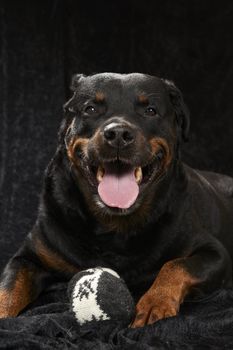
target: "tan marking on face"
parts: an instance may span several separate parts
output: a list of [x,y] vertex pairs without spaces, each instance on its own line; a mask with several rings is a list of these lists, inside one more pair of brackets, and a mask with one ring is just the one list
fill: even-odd
[[52,251],[47,247],[45,245],[41,240],[37,239],[36,238],[35,245],[36,253],[41,261],[45,267],[62,272],[75,273],[76,273],[81,270],[80,269],[66,261],[65,260],[64,258],[59,255],[59,254]]
[[32,288],[32,282],[34,273],[33,270],[29,270],[24,268],[17,273],[13,287],[10,289],[0,289],[0,318],[7,317],[13,317],[18,315],[20,311],[24,309],[32,300],[32,294],[31,296]]
[[78,165],[78,160],[76,156],[75,157],[75,152],[77,149],[77,148],[81,149],[84,155],[87,156],[87,148],[89,140],[88,138],[74,137],[70,142],[68,145],[67,149],[67,153],[69,158],[74,164]]
[[158,137],[154,137],[149,141],[153,155],[155,155],[162,149],[164,153],[163,160],[163,168],[167,168],[171,162],[172,158],[172,153],[169,146],[167,142],[164,138]]
[[99,150],[99,146],[100,148],[103,144],[103,138],[101,134],[100,128],[98,128],[95,132],[93,136],[90,138],[89,143],[90,147],[93,147],[96,152],[100,151]]
[[102,92],[100,91],[96,93],[95,96],[95,100],[97,103],[101,103],[104,102],[105,98],[105,94]]
[[149,103],[148,97],[146,95],[142,94],[140,95],[138,95],[138,99],[139,103],[144,104],[145,104],[145,105]]
[[165,263],[159,273],[150,289],[143,295],[137,304],[136,309],[136,316],[132,326],[133,328],[145,326],[147,324],[151,324],[161,319],[174,316],[179,312],[180,305],[183,301],[185,297],[190,291],[194,287],[200,283],[201,281],[196,278],[189,273],[180,262],[185,261],[186,258],[179,258]]

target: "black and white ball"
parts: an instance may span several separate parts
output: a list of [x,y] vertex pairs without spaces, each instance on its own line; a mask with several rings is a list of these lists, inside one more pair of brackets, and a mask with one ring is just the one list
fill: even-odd
[[72,279],[69,285],[68,292],[71,304],[71,308],[74,313],[77,320],[80,325],[90,322],[109,320],[119,321],[129,325],[133,318],[135,311],[135,306],[134,301],[123,279],[114,271],[108,268],[98,267],[82,271],[76,274]]

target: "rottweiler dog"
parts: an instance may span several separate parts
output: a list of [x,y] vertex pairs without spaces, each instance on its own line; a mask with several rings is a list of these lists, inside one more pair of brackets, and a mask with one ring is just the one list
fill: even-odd
[[58,147],[45,172],[37,219],[33,228],[18,251],[9,262],[2,273],[0,287],[0,317],[17,316],[50,283],[56,280],[68,280],[80,270],[98,266],[109,267],[117,271],[126,282],[137,303],[132,327],[140,327],[177,314],[182,301],[202,298],[219,288],[228,288],[232,286],[233,225],[233,178],[210,172],[197,171],[182,163],[180,156],[181,143],[187,139],[189,128],[189,114],[181,93],[173,82],[149,75],[136,73],[127,74],[102,73],[88,76],[76,75],[72,83],[73,97],[64,105],[64,115],[58,135]]

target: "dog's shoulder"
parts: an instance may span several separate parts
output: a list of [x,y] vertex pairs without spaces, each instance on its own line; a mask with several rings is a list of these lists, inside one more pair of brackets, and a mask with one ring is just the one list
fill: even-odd
[[207,180],[207,181],[211,182],[214,187],[223,194],[228,197],[232,197],[233,199],[233,178],[229,176],[222,174],[211,172],[203,171],[202,174]]
[[192,183],[197,183],[203,187],[204,187],[219,194],[219,195],[223,195],[224,197],[233,198],[233,178],[227,175],[222,174],[214,172],[194,169],[189,167],[185,165],[186,171],[188,175],[188,176]]

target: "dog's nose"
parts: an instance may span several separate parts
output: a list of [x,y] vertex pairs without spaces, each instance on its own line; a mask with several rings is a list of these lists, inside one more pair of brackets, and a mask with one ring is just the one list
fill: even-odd
[[105,140],[110,146],[118,148],[118,147],[121,148],[125,147],[134,142],[135,138],[135,132],[130,126],[126,125],[112,123],[112,125],[110,124],[104,127],[103,135]]

